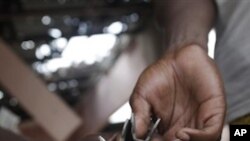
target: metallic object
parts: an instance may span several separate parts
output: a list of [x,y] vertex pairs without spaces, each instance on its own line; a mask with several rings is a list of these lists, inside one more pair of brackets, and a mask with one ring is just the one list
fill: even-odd
[[101,136],[98,137],[99,141],[107,141]]
[[124,127],[123,129],[121,141],[149,141],[151,140],[153,135],[155,132],[159,124],[161,119],[159,117],[156,121],[150,128],[148,133],[145,139],[146,140],[139,139],[136,137],[135,130],[135,118],[133,114],[131,120],[127,120],[125,124],[124,123]]
[[[121,135],[120,139],[117,141],[151,141],[153,134],[155,133],[158,126],[161,120],[159,117],[156,121],[157,122],[151,123],[153,124],[150,128],[148,133],[145,139],[146,140],[140,139],[139,140],[136,136],[135,131],[135,118],[133,114],[132,115],[131,119],[126,121],[124,124]],[[105,141],[105,139],[103,137],[99,136],[99,141]]]

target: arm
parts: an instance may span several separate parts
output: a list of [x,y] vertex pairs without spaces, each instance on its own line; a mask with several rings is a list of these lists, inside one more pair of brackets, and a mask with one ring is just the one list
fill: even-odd
[[151,116],[155,116],[162,119],[159,128],[159,132],[163,139],[167,141],[171,141],[176,139],[180,139],[186,141],[215,141],[219,139],[222,129],[225,113],[225,104],[223,83],[218,70],[212,59],[207,56],[207,34],[212,26],[215,15],[215,7],[212,0],[164,0],[157,0],[156,7],[162,15],[160,20],[165,28],[166,36],[166,51],[163,57],[147,68],[141,75],[137,83],[131,96],[130,103],[135,116],[135,127],[136,135],[140,138],[144,138],[150,123]]
[[156,12],[158,19],[159,23],[165,28],[166,38],[165,36],[166,46],[169,47],[181,47],[193,44],[196,44],[206,49],[208,34],[214,23],[215,16],[216,12],[216,7],[213,0],[156,0],[155,3]]

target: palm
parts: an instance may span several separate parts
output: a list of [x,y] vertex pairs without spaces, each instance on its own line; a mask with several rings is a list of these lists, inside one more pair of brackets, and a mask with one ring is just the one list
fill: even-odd
[[153,114],[162,119],[162,122],[159,130],[164,139],[168,141],[178,138],[185,140],[199,140],[206,141],[204,140],[212,141],[218,138],[223,123],[225,106],[223,91],[223,87],[218,73],[215,66],[203,50],[196,46],[192,47],[192,46],[170,53],[165,57],[145,70],[138,81],[131,99],[132,108],[136,116],[136,128],[141,130],[136,130],[139,137],[143,137],[147,129],[146,129],[149,123],[149,117]]

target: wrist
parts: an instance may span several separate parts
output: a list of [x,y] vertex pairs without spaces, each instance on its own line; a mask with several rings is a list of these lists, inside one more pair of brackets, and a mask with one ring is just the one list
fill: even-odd
[[172,48],[171,50],[169,49],[164,53],[161,59],[166,60],[176,60],[177,58],[186,54],[186,55],[189,54],[192,56],[188,57],[184,57],[186,58],[182,60],[184,61],[191,61],[188,59],[194,60],[192,61],[197,61],[200,59],[196,60],[196,59],[200,57],[204,57],[207,58],[208,56],[208,55],[207,51],[204,49],[205,48],[199,45],[194,43],[195,44],[190,44],[180,47]]
[[168,29],[165,30],[165,42],[166,52],[167,52],[180,49],[181,48],[192,45],[196,45],[199,46],[207,52],[208,52],[207,44],[208,40],[208,31],[202,31],[202,29],[195,28],[191,27],[183,28],[183,25],[182,28],[178,28],[178,26],[176,26],[176,27]]

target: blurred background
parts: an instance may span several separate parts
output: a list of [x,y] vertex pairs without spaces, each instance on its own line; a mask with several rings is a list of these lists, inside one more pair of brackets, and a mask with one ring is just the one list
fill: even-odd
[[[157,26],[153,18],[153,10],[151,0],[35,0],[0,0],[0,24],[1,48],[8,49],[9,54],[5,53],[1,50],[0,56],[5,55],[0,63],[2,71],[0,75],[9,77],[0,79],[0,101],[1,105],[0,116],[0,123],[2,128],[10,130],[27,138],[39,141],[56,140],[65,140],[71,138],[75,140],[82,138],[90,134],[112,134],[121,130],[124,121],[130,117],[131,113],[128,100],[139,75],[145,67],[157,58],[157,50],[161,48],[161,38],[156,28]],[[51,109],[62,110],[61,114]],[[57,131],[67,135],[58,135]],[[50,99],[56,99],[59,103],[55,102]],[[6,64],[13,64],[12,68]],[[59,118],[65,122],[59,122]],[[60,128],[71,128],[64,130]],[[63,127],[59,124],[65,124]],[[14,57],[13,61],[10,57]]]
[[[108,138],[117,132],[121,131],[124,121],[131,117],[131,112],[128,102],[128,100],[138,77],[145,67],[157,59],[160,55],[163,49],[163,31],[157,24],[154,17],[154,8],[151,0],[0,0],[0,121],[0,127],[15,133],[27,139],[37,141],[77,141],[91,134],[103,135]],[[215,41],[215,32],[211,31],[209,41],[209,55],[213,58],[213,48]]]

